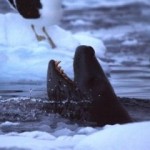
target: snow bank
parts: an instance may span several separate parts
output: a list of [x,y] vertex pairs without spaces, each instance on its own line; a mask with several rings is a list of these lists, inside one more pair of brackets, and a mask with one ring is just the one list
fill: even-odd
[[136,123],[124,125],[117,125],[106,127],[101,131],[99,131],[87,137],[76,146],[75,147],[74,149],[77,150],[101,150],[123,150],[121,149],[128,150],[149,150],[150,148],[150,138],[149,140],[150,134],[150,122],[145,122],[141,123]]
[[79,127],[74,131],[68,128],[67,130],[68,134],[65,133],[66,129],[57,130],[57,136],[56,133],[51,133],[39,131],[26,132],[20,133],[14,132],[3,135],[1,133],[0,138],[0,149],[7,149],[5,148],[12,149],[10,148],[19,149],[41,150],[53,150],[51,149],[60,150],[114,150],[123,150],[121,149],[130,150],[149,150],[150,146],[149,138],[150,134],[150,122],[144,122],[140,123],[135,123],[123,125],[106,126],[102,129],[100,128],[82,127],[84,128]]

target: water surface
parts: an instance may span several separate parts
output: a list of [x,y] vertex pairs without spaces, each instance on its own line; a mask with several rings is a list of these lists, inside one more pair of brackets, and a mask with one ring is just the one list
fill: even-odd
[[[107,48],[106,59],[104,60],[109,66],[111,70],[111,75],[110,80],[118,96],[128,97],[143,98],[150,98],[150,34],[150,5],[146,3],[142,3],[136,2],[123,5],[119,5],[99,6],[99,5],[92,7],[92,5],[88,7],[78,8],[80,7],[71,7],[70,5],[66,5],[63,18],[61,24],[62,27],[73,32],[85,32],[89,33],[98,38],[101,38],[104,42]],[[0,82],[0,95],[8,97],[11,96],[15,97],[20,96],[46,97],[46,81],[28,82]],[[5,2],[6,1],[0,0],[0,13],[5,13],[9,11],[12,11],[9,7]]]

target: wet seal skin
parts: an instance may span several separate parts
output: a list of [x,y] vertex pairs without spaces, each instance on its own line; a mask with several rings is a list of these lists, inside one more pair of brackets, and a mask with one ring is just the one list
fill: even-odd
[[96,121],[99,125],[112,124],[121,123],[119,124],[131,122],[132,120],[127,112],[120,103],[112,87],[103,70],[100,64],[96,58],[94,49],[92,47],[88,46],[79,46],[76,50],[74,60],[74,81],[79,89],[85,94],[86,94],[91,96],[92,104],[90,111],[92,117],[91,119],[92,121]]
[[[76,103],[72,104],[73,107],[78,107],[78,109],[73,109],[73,113],[75,114],[81,111],[82,113],[77,115],[81,117],[84,116],[84,120],[87,120],[91,122],[96,122],[98,126],[102,126],[108,124],[114,124],[119,123],[121,124],[131,122],[132,120],[128,113],[120,103],[113,89],[102,68],[95,55],[95,52],[93,48],[89,46],[82,45],[82,46],[77,47],[74,58],[73,66],[74,68],[74,81],[67,77],[67,76],[58,64],[61,63],[53,60],[50,61],[48,66],[47,81],[47,89],[49,100],[54,100],[57,104],[57,101],[61,101],[65,100],[69,102],[73,99]],[[81,110],[85,110],[84,102],[86,106],[86,113]],[[83,102],[81,107],[79,102]],[[88,100],[88,108],[86,102]]]

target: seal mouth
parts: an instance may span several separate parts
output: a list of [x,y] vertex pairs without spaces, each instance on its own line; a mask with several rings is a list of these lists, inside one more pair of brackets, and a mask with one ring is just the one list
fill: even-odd
[[52,60],[54,61],[54,68],[62,78],[65,78],[63,79],[73,84],[75,83],[69,78],[60,65],[61,61]]
[[54,100],[58,101],[69,100],[77,101],[81,99],[82,99],[82,95],[80,90],[77,87],[74,81],[69,78],[61,67],[60,65],[61,61],[51,60],[50,61],[48,66],[47,77],[47,91],[49,100]]
[[[67,118],[69,118],[73,120],[83,121],[86,123],[90,122],[91,125],[90,119],[91,115],[89,113],[90,106],[91,102],[89,98],[85,95],[80,90],[76,85],[75,82],[68,77],[60,65],[61,61],[51,60],[50,61],[48,66],[47,79],[47,90],[48,98],[53,105],[55,107],[47,106],[46,109],[49,110],[54,110],[54,112],[58,113]],[[96,124],[92,122],[92,124],[93,124],[95,125]]]

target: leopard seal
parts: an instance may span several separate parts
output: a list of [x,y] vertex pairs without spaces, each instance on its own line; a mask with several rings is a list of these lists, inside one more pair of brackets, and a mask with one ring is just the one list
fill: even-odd
[[[113,89],[102,68],[95,55],[95,52],[93,48],[89,46],[84,45],[80,45],[82,46],[77,47],[75,52],[73,64],[74,72],[74,81],[71,80],[64,72],[61,68],[62,67],[58,66],[59,62],[52,60],[50,61],[48,66],[47,81],[47,91],[49,99],[50,100],[61,101],[64,99],[68,101],[68,102],[72,100],[76,101],[77,102],[72,105],[75,107],[79,107],[78,111],[82,111],[82,115],[83,114],[85,113],[84,118],[88,118],[88,121],[95,122],[96,122],[98,126],[103,126],[107,124],[114,124],[118,123],[121,124],[125,123],[132,122],[132,120],[128,113],[125,109],[120,103]],[[85,109],[83,104],[81,108],[78,103],[86,100],[90,101],[89,106],[89,107]],[[73,109],[73,114],[75,110],[76,111],[77,110]],[[84,111],[87,110],[87,112]]]

